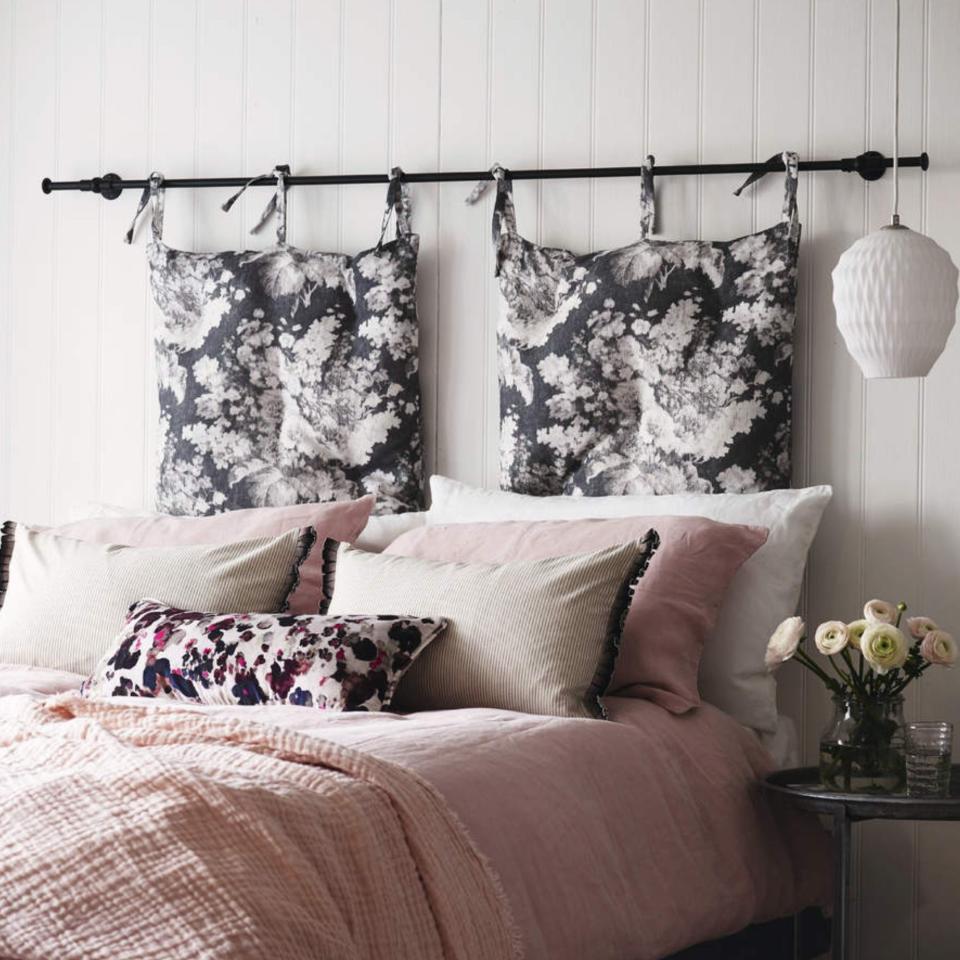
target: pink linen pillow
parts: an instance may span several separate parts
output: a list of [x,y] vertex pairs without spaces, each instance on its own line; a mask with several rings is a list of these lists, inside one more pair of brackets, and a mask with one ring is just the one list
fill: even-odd
[[651,527],[659,533],[662,544],[637,588],[623,629],[617,661],[607,694],[649,699],[674,713],[683,713],[700,703],[697,679],[703,645],[713,630],[723,596],[740,566],[767,541],[766,528],[722,523],[701,517],[632,517],[628,518],[464,523],[428,526],[404,533],[384,552],[435,561],[495,563],[536,560],[595,551],[641,538]]
[[277,536],[296,528],[311,526],[317,533],[317,545],[300,568],[300,579],[288,599],[288,613],[296,615],[321,613],[330,599],[324,592],[324,541],[354,542],[363,530],[374,506],[375,498],[370,495],[353,501],[340,501],[242,509],[209,516],[174,516],[161,514],[96,518],[78,521],[50,529],[50,533],[92,543],[158,547],[168,546],[219,545],[243,540]]

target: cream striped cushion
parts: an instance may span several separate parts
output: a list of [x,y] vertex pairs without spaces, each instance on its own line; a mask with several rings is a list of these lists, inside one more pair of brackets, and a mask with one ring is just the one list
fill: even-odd
[[444,618],[448,623],[447,631],[424,650],[402,680],[392,703],[400,711],[473,707],[499,708],[539,714],[576,717],[604,717],[601,698],[612,673],[620,631],[636,581],[641,577],[660,538],[651,530],[643,539],[584,555],[503,564],[443,563],[395,555],[369,553],[341,544],[330,614],[386,613]]
[[312,527],[291,531],[279,537],[254,539],[224,545],[152,548],[94,544],[37,531],[21,525],[5,523],[0,560],[0,662],[34,665],[89,674],[121,628],[130,605],[146,597],[155,597],[172,606],[212,613],[243,611],[277,612],[283,609],[299,568],[316,539]]

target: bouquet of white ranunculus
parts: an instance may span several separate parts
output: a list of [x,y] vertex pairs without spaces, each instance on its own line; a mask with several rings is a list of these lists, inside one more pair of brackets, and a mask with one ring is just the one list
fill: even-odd
[[927,616],[907,617],[904,631],[900,626],[908,605],[875,599],[865,604],[863,618],[847,623],[837,620],[822,622],[814,632],[814,643],[818,651],[827,657],[832,674],[818,664],[801,646],[807,635],[804,621],[799,617],[791,617],[781,623],[769,640],[766,655],[766,665],[771,672],[786,660],[795,659],[820,678],[835,695],[851,694],[866,700],[899,696],[908,684],[919,677],[932,665],[953,666],[958,657],[958,647],[953,637]]
[[902,693],[907,686],[933,665],[953,666],[959,656],[956,641],[930,618],[922,616],[908,618],[901,628],[907,606],[874,599],[865,604],[863,618],[847,623],[836,619],[819,624],[812,639],[818,651],[826,657],[826,666],[802,649],[807,627],[799,616],[782,621],[770,639],[766,653],[766,666],[771,672],[788,659],[795,659],[817,676],[832,693],[835,707],[833,719],[820,741],[820,775],[825,787],[846,792],[897,792],[904,784]]

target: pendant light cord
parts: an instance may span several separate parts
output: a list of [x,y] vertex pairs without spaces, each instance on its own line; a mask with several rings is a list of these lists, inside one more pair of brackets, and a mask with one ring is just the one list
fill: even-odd
[[893,226],[899,226],[899,133],[900,111],[900,57],[901,35],[901,0],[896,0],[895,59],[894,131],[893,174],[894,180],[892,222]]

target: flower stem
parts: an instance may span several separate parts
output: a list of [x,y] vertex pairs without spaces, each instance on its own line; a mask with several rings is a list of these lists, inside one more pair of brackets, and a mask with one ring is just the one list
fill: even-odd
[[915,676],[907,675],[903,678],[895,688],[891,691],[891,695],[894,696],[901,694],[906,687],[916,678],[918,678],[929,668],[930,664],[928,663],[924,663],[918,668]]
[[835,679],[831,677],[814,662],[802,649],[798,648],[793,656],[797,661],[817,675],[825,684],[828,688],[838,693],[842,693],[842,688]]
[[907,604],[902,601],[897,604],[897,617],[894,625],[898,628],[900,627],[901,621],[903,614],[907,609]]
[[846,675],[840,668],[835,661],[832,655],[826,658],[843,683],[851,687],[855,685],[851,677]]
[[847,664],[850,670],[851,680],[851,686],[863,695],[866,695],[866,688],[863,682],[862,665],[862,655],[861,658],[859,675],[848,650],[846,647],[842,652],[842,657]]

